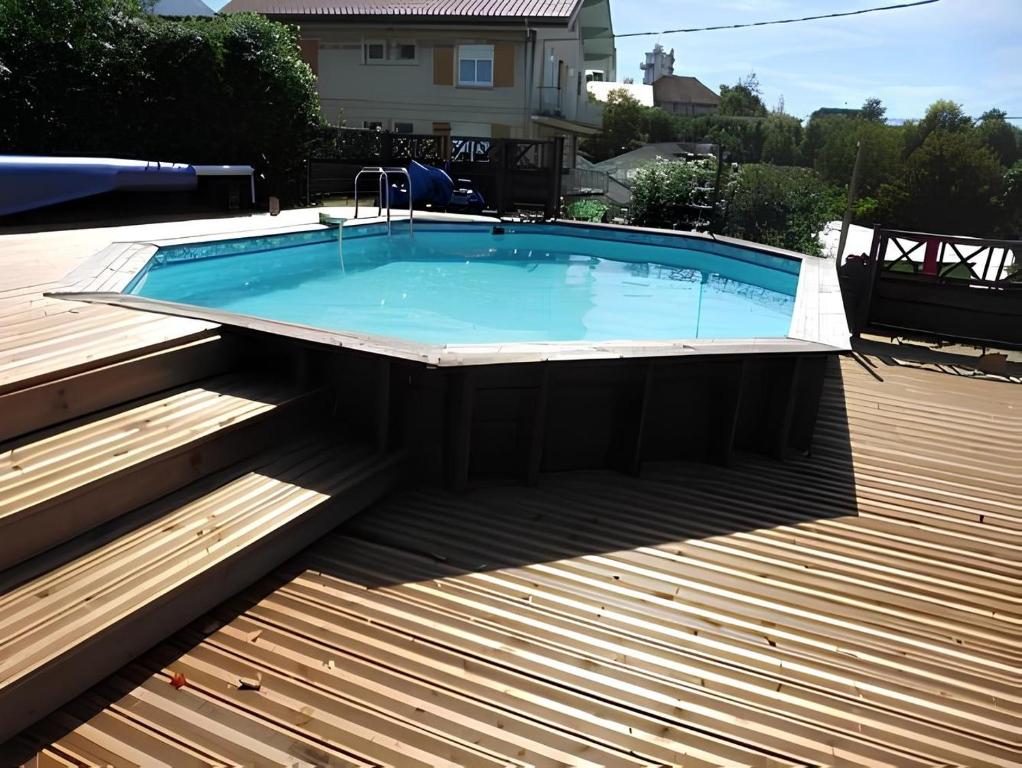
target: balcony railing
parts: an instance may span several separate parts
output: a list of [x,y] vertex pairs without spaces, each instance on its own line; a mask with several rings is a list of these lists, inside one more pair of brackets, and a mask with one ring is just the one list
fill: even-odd
[[562,89],[555,86],[540,86],[539,91],[540,100],[539,109],[541,114],[555,116],[562,116]]

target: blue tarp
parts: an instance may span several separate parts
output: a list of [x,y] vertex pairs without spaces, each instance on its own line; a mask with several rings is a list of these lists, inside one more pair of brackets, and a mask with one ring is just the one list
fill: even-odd
[[197,174],[193,167],[185,164],[103,158],[25,156],[0,155],[0,215],[10,214],[116,190],[127,191],[188,191],[197,188]]

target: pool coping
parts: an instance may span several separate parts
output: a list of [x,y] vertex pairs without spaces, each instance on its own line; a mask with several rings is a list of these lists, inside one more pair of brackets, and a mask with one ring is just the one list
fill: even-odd
[[[840,352],[851,348],[834,260],[722,236],[622,225],[553,220],[547,223],[571,227],[645,233],[731,245],[801,262],[791,322],[787,336],[767,338],[533,342],[440,345],[364,333],[337,331],[121,293],[161,247],[211,241],[209,235],[112,244],[69,273],[59,289],[45,294],[56,298],[113,305],[162,314],[207,320],[227,326],[287,336],[310,342],[414,361],[438,367],[553,361],[773,353]],[[218,241],[261,237],[331,229],[337,224],[303,224],[219,234]],[[416,221],[508,223],[493,217],[424,213]],[[345,227],[385,223],[382,217],[346,219]],[[325,208],[320,221],[339,221]],[[393,216],[394,221],[403,226],[406,216]]]

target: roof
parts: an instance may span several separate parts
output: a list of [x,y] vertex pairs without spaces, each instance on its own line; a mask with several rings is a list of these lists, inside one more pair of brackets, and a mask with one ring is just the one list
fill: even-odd
[[227,13],[253,11],[269,15],[292,16],[400,17],[459,18],[476,17],[492,19],[524,18],[547,19],[569,19],[581,0],[232,0],[222,10]]
[[693,76],[664,75],[656,80],[652,85],[655,103],[672,102],[719,105],[721,97]]
[[627,182],[629,178],[629,172],[642,166],[661,158],[672,160],[683,158],[690,154],[700,155],[713,154],[716,150],[716,145],[707,143],[679,142],[662,142],[646,145],[600,162],[594,165],[595,169],[603,171],[623,182]]
[[[407,491],[352,519],[268,578],[147,653],[23,736],[21,746],[47,745],[47,765],[263,765],[340,766],[709,765],[1017,766],[1019,729],[1018,560],[1022,512],[1018,500],[1017,446],[1022,438],[1022,385],[953,375],[945,363],[923,371],[901,363],[911,346],[884,353],[842,358],[827,377],[813,455],[782,462],[740,455],[732,468],[690,463],[651,464],[640,479],[599,472],[546,475],[535,488],[483,488],[459,495],[426,488]],[[239,690],[241,677],[259,679],[259,690]],[[187,679],[180,691],[169,683],[174,672]]]
[[208,16],[215,15],[213,10],[201,0],[157,0],[150,12],[155,15],[169,17]]

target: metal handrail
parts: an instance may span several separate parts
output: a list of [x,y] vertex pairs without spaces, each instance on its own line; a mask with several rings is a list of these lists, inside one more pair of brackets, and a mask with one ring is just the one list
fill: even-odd
[[390,174],[402,175],[407,179],[408,192],[409,232],[410,238],[413,234],[413,207],[411,179],[407,169],[400,167],[369,166],[361,169],[357,172],[354,180],[355,218],[358,218],[359,199],[358,194],[358,180],[364,173],[376,174],[378,181],[378,208],[377,217],[381,216],[385,201],[386,205],[386,215],[388,235],[392,235],[391,210],[389,197],[390,193]]

